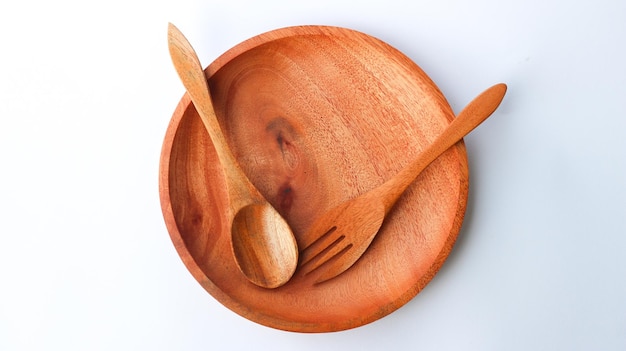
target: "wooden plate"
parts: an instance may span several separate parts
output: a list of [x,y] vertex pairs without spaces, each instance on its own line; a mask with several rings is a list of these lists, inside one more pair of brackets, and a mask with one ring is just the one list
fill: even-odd
[[[229,50],[206,69],[217,115],[231,147],[249,178],[290,223],[297,237],[324,211],[381,183],[400,170],[440,133],[454,116],[450,106],[436,86],[418,66],[394,48],[365,34],[342,28],[307,26],[280,29],[254,37]],[[231,250],[229,223],[225,220],[228,199],[223,175],[211,142],[189,98],[185,94],[174,113],[163,144],[160,168],[160,196],[166,225],[176,249],[192,275],[214,298],[233,311],[257,323],[279,329],[302,332],[327,332],[353,328],[376,320],[396,310],[416,295],[433,277],[448,255],[457,237],[465,211],[468,188],[468,168],[464,144],[460,142],[445,153],[423,172],[398,202],[369,249],[353,267],[338,277],[316,286],[300,274],[279,289],[262,289],[248,282],[236,267]]]

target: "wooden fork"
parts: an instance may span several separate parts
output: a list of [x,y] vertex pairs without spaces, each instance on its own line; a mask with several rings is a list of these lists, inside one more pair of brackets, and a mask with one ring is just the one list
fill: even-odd
[[316,220],[305,237],[304,249],[300,252],[299,272],[305,275],[320,269],[325,270],[314,282],[319,284],[340,274],[352,266],[364,253],[378,232],[386,216],[401,195],[419,174],[433,161],[446,150],[454,145],[486,119],[496,110],[505,95],[507,87],[501,83],[486,90],[469,103],[434,142],[430,145],[411,163],[396,175],[381,185],[332,209]]

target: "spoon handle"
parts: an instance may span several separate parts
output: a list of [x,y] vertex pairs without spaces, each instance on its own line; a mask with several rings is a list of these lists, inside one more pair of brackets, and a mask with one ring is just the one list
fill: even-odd
[[235,211],[249,203],[250,198],[258,198],[259,196],[240,168],[226,141],[214,111],[208,83],[203,69],[195,51],[186,38],[177,27],[169,22],[168,29],[168,45],[171,57],[176,70],[194,105],[213,143],[219,159],[228,180],[228,191],[230,198],[230,205]]
[[421,152],[419,156],[400,172],[376,189],[385,206],[385,213],[388,213],[398,199],[406,189],[425,168],[438,157],[468,134],[490,116],[497,108],[501,102],[506,92],[507,88],[506,84],[500,83],[489,88],[483,92],[468,104],[441,134],[426,149]]

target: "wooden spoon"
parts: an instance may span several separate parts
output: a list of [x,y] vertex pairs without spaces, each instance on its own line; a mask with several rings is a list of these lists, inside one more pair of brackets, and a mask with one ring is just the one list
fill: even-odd
[[235,260],[241,271],[252,283],[265,288],[276,288],[287,282],[296,270],[298,259],[298,247],[294,236],[289,226],[280,215],[266,200],[251,183],[240,168],[227,144],[214,111],[207,80],[199,60],[193,48],[184,36],[171,22],[168,27],[168,42],[170,54],[177,72],[193,102],[213,143],[226,178],[231,220],[231,236]]
[[367,249],[381,226],[385,217],[405,190],[424,169],[441,154],[459,141],[492,114],[502,101],[507,88],[505,84],[497,84],[482,93],[466,106],[437,139],[422,152],[418,157],[403,170],[380,186],[369,191],[332,209],[316,220],[303,238],[303,250],[300,255],[301,274],[307,274],[319,269],[324,271],[316,279],[316,284],[337,276],[353,265]]

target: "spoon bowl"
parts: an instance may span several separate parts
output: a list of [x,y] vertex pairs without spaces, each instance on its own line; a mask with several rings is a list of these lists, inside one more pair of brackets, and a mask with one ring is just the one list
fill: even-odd
[[268,287],[276,287],[288,281],[294,273],[295,267],[294,263],[298,261],[298,251],[294,250],[295,240],[291,240],[291,230],[289,226],[272,206],[266,203],[252,204],[242,207],[235,215],[232,225],[232,243],[235,260],[239,268],[248,279],[257,285]]

